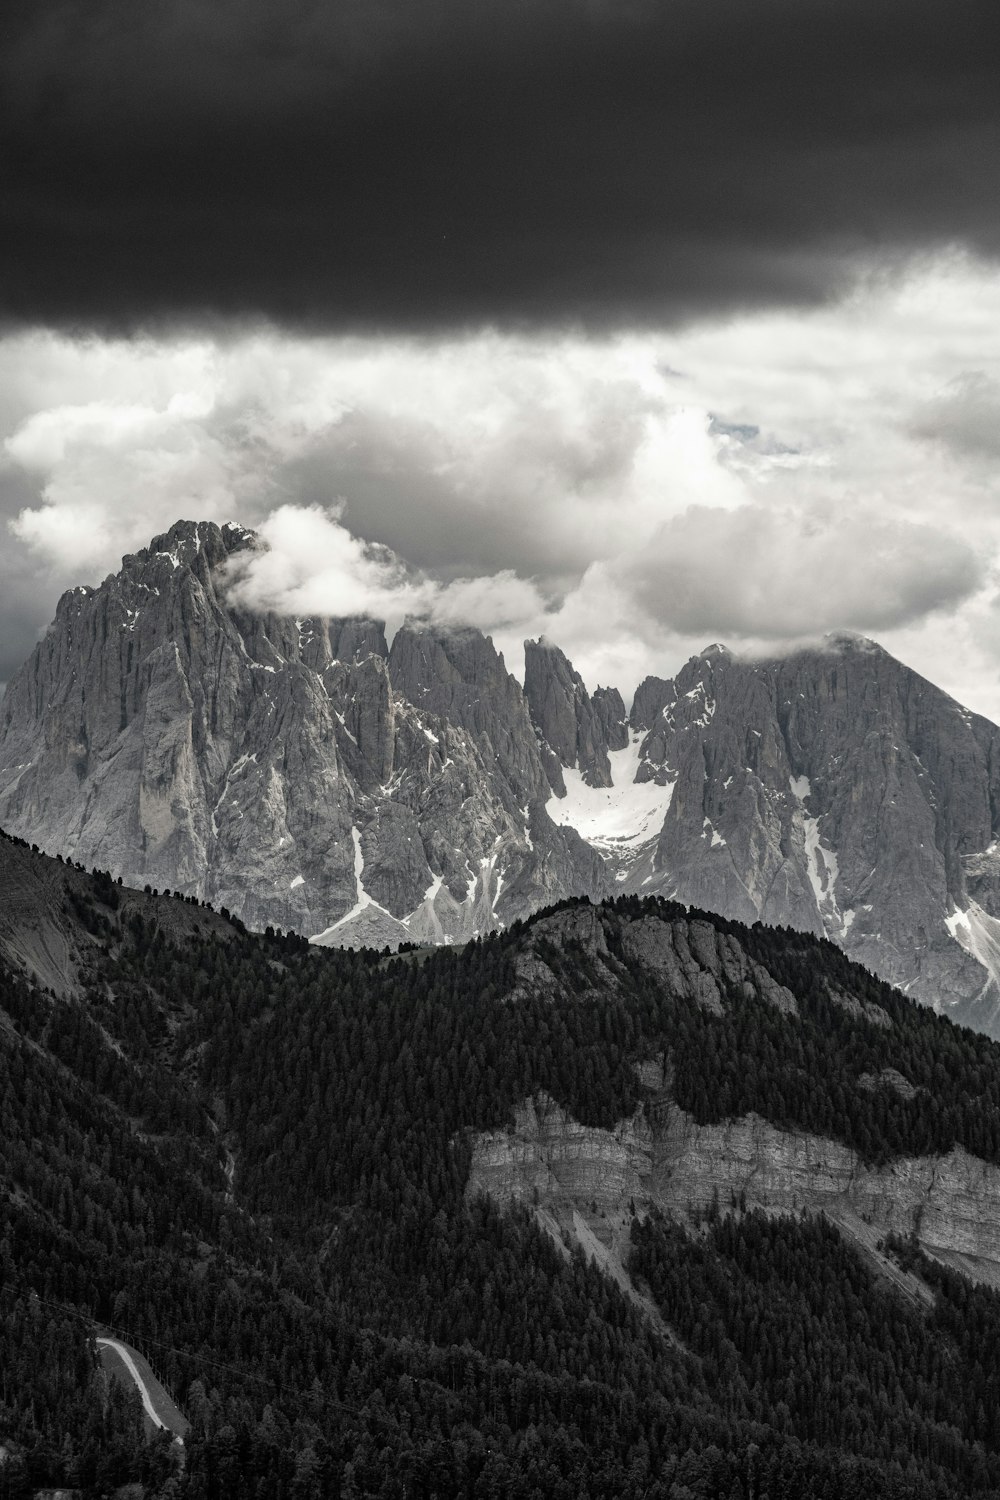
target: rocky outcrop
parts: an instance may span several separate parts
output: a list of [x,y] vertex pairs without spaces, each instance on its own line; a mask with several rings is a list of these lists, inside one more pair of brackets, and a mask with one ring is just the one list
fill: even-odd
[[443,633],[403,626],[395,636],[389,656],[389,671],[394,691],[416,708],[473,737],[502,776],[516,805],[523,805],[546,795],[547,788],[522,689],[509,672],[492,642],[476,630],[465,628]]
[[[1000,1169],[957,1148],[944,1155],[871,1165],[844,1143],[776,1125],[755,1114],[703,1126],[676,1104],[669,1040],[672,1008],[693,1002],[720,1019],[762,1002],[774,1008],[795,1037],[817,1026],[816,997],[797,996],[771,972],[796,973],[811,988],[815,983],[813,961],[796,969],[783,961],[788,949],[811,952],[822,973],[822,948],[791,935],[754,951],[747,934],[673,907],[579,903],[549,913],[526,929],[515,953],[512,1000],[529,993],[561,1007],[627,1005],[636,993],[658,997],[665,1049],[636,1066],[643,1102],[610,1130],[583,1124],[543,1093],[521,1102],[508,1129],[485,1132],[474,1141],[468,1191],[526,1205],[561,1245],[575,1243],[598,1262],[640,1306],[649,1309],[627,1274],[631,1220],[654,1208],[683,1221],[707,1209],[758,1208],[775,1213],[824,1212],[883,1272],[921,1296],[920,1282],[907,1278],[879,1247],[886,1234],[915,1235],[930,1254],[1000,1287]],[[857,1074],[857,1087],[866,1092],[887,1091],[909,1102],[925,1091],[885,1059],[897,1022],[873,999],[853,993],[849,980],[826,980],[827,997],[848,1015],[857,1034],[857,1060],[878,1056],[880,1062]]]
[[695,908],[826,936],[883,978],[965,1023],[1000,1036],[1000,729],[968,711],[868,640],[836,635],[815,648],[770,661],[738,658],[718,644],[689,661],[674,681],[649,676],[637,689],[630,714],[630,753],[618,763],[608,792],[578,786],[565,802],[555,795],[549,805],[554,818],[584,830],[604,856],[617,889],[665,894]]
[[969,712],[869,641],[837,636],[818,648],[775,661],[744,661],[717,647],[690,661],[672,685],[646,681],[632,718],[646,728],[639,775],[661,775],[674,789],[657,843],[627,876],[626,887],[665,891],[690,904],[749,922],[760,920],[829,936],[859,961],[910,993],[984,1029],[997,1030],[999,964],[994,836],[1000,800],[1000,730]]
[[133,556],[97,589],[76,589],[62,598],[51,629],[8,688],[0,716],[0,824],[41,847],[121,876],[130,885],[170,888],[227,907],[254,928],[273,924],[337,943],[358,943],[376,933],[385,941],[459,939],[493,928],[570,893],[602,892],[603,862],[572,830],[555,827],[544,811],[548,785],[522,693],[488,639],[473,631],[433,634],[410,627],[399,632],[389,652],[381,624],[364,620],[287,619],[234,608],[227,595],[232,578],[259,543],[241,527],[182,522]]
[[784,986],[778,984],[767,970],[748,956],[736,939],[719,931],[710,923],[698,920],[666,922],[655,916],[632,921],[623,927],[621,939],[623,953],[653,973],[669,993],[694,1000],[703,1008],[717,1015],[723,1015],[725,994],[732,992],[743,998],[760,998],[786,1015],[798,1015],[798,1007],[794,995]]
[[879,1239],[890,1233],[915,1237],[926,1252],[992,1285],[1000,1285],[1000,1169],[956,1149],[943,1157],[902,1159],[880,1167],[865,1165],[851,1148],[817,1136],[783,1131],[754,1115],[717,1125],[700,1126],[661,1093],[611,1130],[583,1126],[545,1096],[523,1102],[510,1129],[481,1134],[474,1143],[468,1191],[488,1193],[502,1204],[519,1203],[542,1210],[550,1223],[573,1236],[576,1215],[619,1263],[627,1261],[628,1223],[653,1208],[682,1220],[717,1203],[724,1212],[736,1205],[776,1213],[823,1212],[866,1253],[877,1257]]
[[[680,917],[670,921],[654,915],[621,921],[604,908],[582,903],[543,917],[531,926],[513,960],[517,979],[513,998],[535,995],[571,997],[576,1002],[593,995],[607,996],[617,990],[626,971],[637,967],[657,982],[660,991],[678,1000],[692,1000],[703,1009],[717,1016],[747,1000],[762,1000],[786,1016],[795,1017],[800,1013],[794,994],[747,954],[738,940],[704,920]],[[585,962],[573,972],[572,991],[547,960],[554,949],[571,951]],[[891,1027],[891,1018],[874,1003],[852,999],[858,1018]]]
[[593,693],[591,701],[600,739],[608,751],[624,750],[629,744],[629,723],[623,699],[617,688],[598,686]]
[[653,676],[649,676],[640,683],[635,692],[629,719],[630,726],[634,731],[647,733],[653,730],[659,722],[664,709],[674,696],[674,685],[672,681]]
[[628,741],[625,707],[617,690],[598,688],[593,701],[579,674],[559,648],[543,638],[525,641],[525,697],[540,740],[551,752],[549,779],[557,795],[566,794],[562,768],[578,770],[588,787],[607,787],[613,783],[608,751],[624,748]]

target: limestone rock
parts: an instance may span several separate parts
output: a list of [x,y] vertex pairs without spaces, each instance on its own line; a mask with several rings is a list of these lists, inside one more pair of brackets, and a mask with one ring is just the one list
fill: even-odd
[[643,679],[636,690],[629,719],[632,729],[650,732],[659,720],[665,707],[673,698],[674,686],[671,681],[652,676]]
[[[532,719],[540,739],[552,752],[560,767],[579,770],[588,786],[601,787],[613,784],[608,749],[620,749],[627,743],[624,704],[615,690],[598,689],[597,701],[592,700],[579,674],[559,648],[543,638],[525,641],[525,695]],[[553,789],[560,793],[560,785],[553,780]]]
[[917,998],[943,1007],[958,1020],[1000,1035],[1000,783],[1000,729],[968,711],[868,640],[837,635],[819,646],[774,661],[741,659],[716,646],[690,660],[673,683],[648,678],[635,697],[631,723],[644,733],[636,781],[660,779],[673,790],[658,838],[620,863],[616,879],[627,889],[668,894],[688,904],[750,923],[757,920],[827,936],[860,962]]
[[628,718],[621,694],[617,688],[597,686],[591,699],[595,719],[599,727],[599,734],[608,751],[614,751],[626,748],[629,742],[629,727]]
[[[601,851],[618,889],[663,895],[749,923],[759,920],[828,937],[879,975],[968,1024],[1000,1036],[1000,729],[970,713],[868,640],[842,635],[776,661],[740,659],[721,646],[711,646],[687,663],[674,681],[649,676],[636,691],[630,717],[630,754],[616,765],[608,793],[576,786],[568,815],[561,810],[559,791],[549,804],[554,818],[578,825]],[[561,767],[568,762],[567,740],[557,716],[534,709],[540,733],[563,747]],[[586,691],[574,685],[574,703]]]
[[413,627],[398,632],[390,653],[381,624],[366,619],[284,619],[233,607],[227,594],[233,576],[260,544],[237,526],[179,522],[95,589],[75,589],[61,599],[54,624],[11,683],[0,710],[0,825],[50,851],[112,872],[131,886],[169,888],[226,906],[253,928],[271,924],[340,943],[458,940],[491,929],[568,894],[604,892],[604,862],[571,829],[554,827],[544,808],[549,788],[522,692],[488,639],[473,630],[433,635]]
[[545,1095],[521,1104],[509,1129],[481,1134],[474,1144],[468,1193],[488,1193],[502,1204],[537,1205],[553,1222],[572,1230],[575,1211],[613,1252],[622,1253],[633,1211],[642,1215],[652,1207],[685,1221],[691,1211],[738,1203],[776,1213],[823,1212],[864,1252],[880,1262],[878,1240],[888,1234],[915,1235],[925,1252],[990,1285],[1000,1286],[1000,1169],[956,1148],[946,1156],[902,1159],[879,1167],[865,1165],[850,1147],[816,1136],[780,1130],[754,1114],[721,1124],[700,1126],[674,1104],[639,1111],[610,1130],[582,1126]]
[[547,788],[522,689],[506,668],[502,656],[494,649],[493,642],[476,630],[466,628],[443,632],[404,626],[395,636],[389,656],[390,677],[395,691],[416,708],[470,734],[489,760],[494,760],[507,786],[497,790],[500,795],[509,790],[518,807],[546,795]]
[[652,972],[671,993],[691,998],[708,1011],[722,1015],[730,994],[744,998],[759,997],[786,1015],[798,1015],[798,1007],[794,996],[786,987],[779,984],[766,969],[748,956],[736,940],[705,921],[680,919],[669,923],[656,916],[633,921],[624,926],[621,937],[623,953]]

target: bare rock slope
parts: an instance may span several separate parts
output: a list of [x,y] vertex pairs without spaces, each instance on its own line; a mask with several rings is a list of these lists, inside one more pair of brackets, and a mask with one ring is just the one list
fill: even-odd
[[235,526],[182,522],[131,557],[97,589],[79,588],[63,596],[52,627],[9,687],[0,712],[0,824],[48,851],[105,869],[132,885],[174,889],[226,907],[256,928],[275,923],[335,943],[438,941],[470,937],[572,891],[599,892],[605,879],[601,861],[573,830],[555,827],[544,812],[548,786],[522,692],[488,639],[471,630],[441,636],[401,629],[389,652],[382,627],[371,621],[281,618],[235,610],[226,596],[233,569],[257,546],[255,536]]
[[993,1036],[1000,1030],[1000,729],[962,706],[869,640],[841,636],[775,661],[739,659],[719,645],[690,660],[674,680],[647,678],[635,692],[627,749],[609,751],[609,784],[595,787],[564,758],[565,795],[554,794],[548,808],[553,818],[584,833],[602,853],[615,888],[668,896],[748,923],[758,920],[830,937],[852,957],[908,993]]

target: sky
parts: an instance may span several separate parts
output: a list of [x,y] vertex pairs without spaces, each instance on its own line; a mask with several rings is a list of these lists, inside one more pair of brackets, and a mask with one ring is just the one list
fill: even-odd
[[25,659],[66,586],[96,582],[176,518],[240,520],[270,545],[236,586],[253,607],[474,624],[491,633],[518,674],[523,637],[545,634],[563,647],[587,680],[631,691],[644,674],[668,675],[710,641],[770,654],[841,628],[867,633],[975,709],[1000,719],[1000,16],[987,4],[838,0],[613,0],[212,1],[37,0],[15,4],[0,80],[0,683]]

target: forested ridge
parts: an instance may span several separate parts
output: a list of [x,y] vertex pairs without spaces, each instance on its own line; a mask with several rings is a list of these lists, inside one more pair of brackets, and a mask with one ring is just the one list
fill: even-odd
[[[673,903],[625,898],[598,910],[608,958],[552,935],[551,912],[461,950],[398,956],[316,950],[297,938],[253,935],[191,916],[182,942],[168,916],[171,897],[138,910],[105,875],[65,893],[66,918],[79,925],[80,994],[56,999],[5,963],[0,971],[0,1406],[0,1497],[65,1482],[96,1496],[131,1478],[153,1493],[189,1496],[630,1496],[759,1500],[882,1495],[947,1500],[1000,1492],[1000,1298],[895,1246],[933,1291],[929,1308],[906,1302],[821,1220],[769,1220],[727,1204],[700,1223],[634,1222],[632,1262],[677,1337],[670,1340],[581,1255],[557,1248],[529,1216],[465,1194],[474,1133],[507,1125],[518,1102],[542,1090],[584,1124],[610,1126],[640,1104],[637,1061],[667,1055],[675,1100],[703,1124],[747,1112],[846,1142],[872,1162],[963,1147],[986,1160],[1000,1161],[1000,1047],[913,1005],[820,941],[701,915],[796,996],[798,1017],[732,985],[721,1016],[674,992],[629,956],[621,934],[637,918],[690,919]],[[165,1443],[145,1444],[133,1401],[108,1390],[89,1344],[87,1318],[121,1328],[150,1352],[192,1422],[183,1468]],[[891,1066],[911,1082],[913,1097],[864,1081]],[[527,954],[552,977],[526,990],[518,961]],[[863,1006],[879,1006],[891,1027],[864,1018]]]

